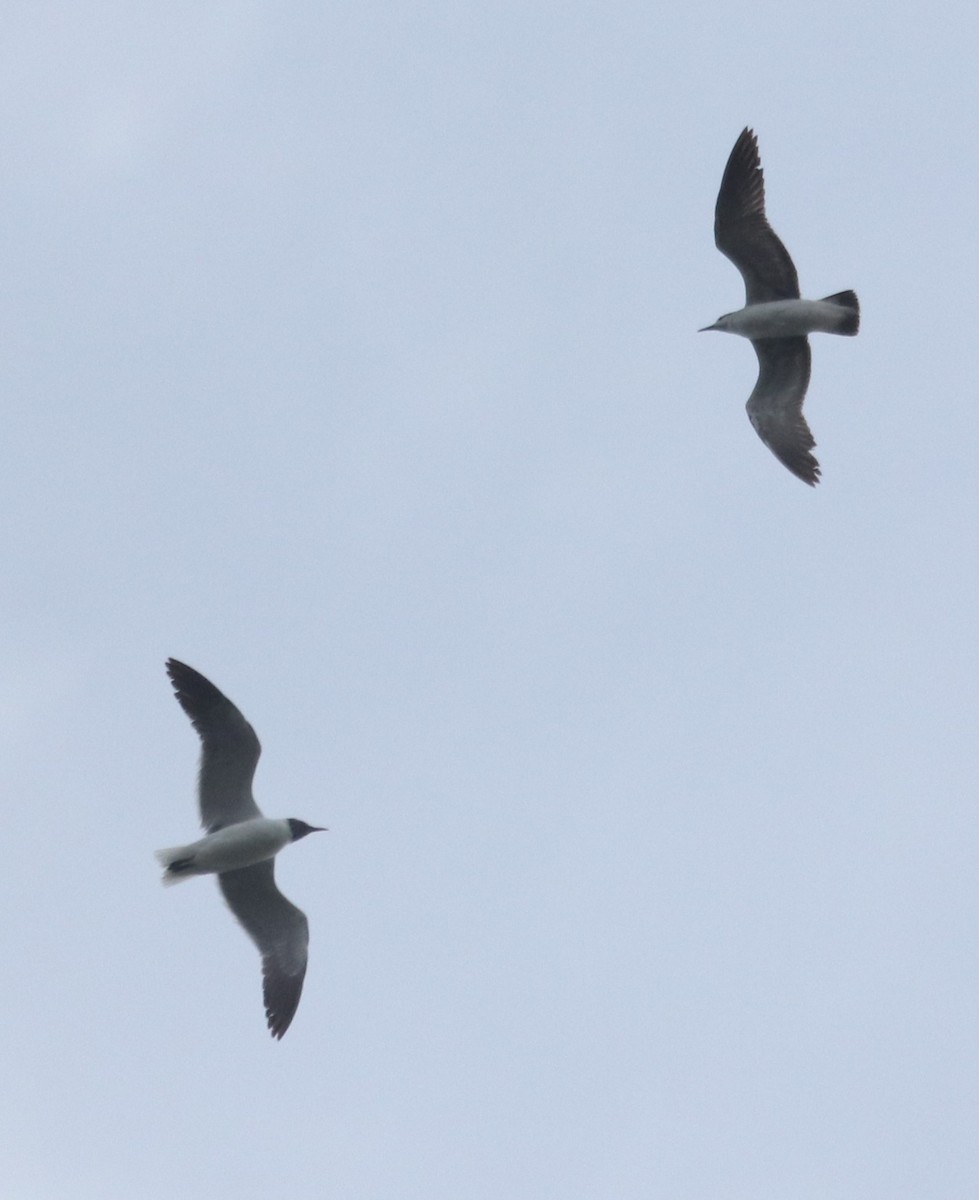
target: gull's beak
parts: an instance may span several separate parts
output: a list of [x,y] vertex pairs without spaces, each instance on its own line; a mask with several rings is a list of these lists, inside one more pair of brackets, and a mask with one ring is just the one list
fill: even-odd
[[698,332],[711,331],[717,328],[716,322],[715,324],[703,328],[698,330]]

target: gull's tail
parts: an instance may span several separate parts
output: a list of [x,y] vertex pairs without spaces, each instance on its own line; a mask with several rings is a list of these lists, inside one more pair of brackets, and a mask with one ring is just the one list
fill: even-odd
[[823,298],[822,302],[838,306],[841,310],[839,325],[831,331],[842,335],[853,336],[858,333],[860,321],[860,310],[859,303],[856,293],[852,290],[848,290]]
[[179,846],[156,851],[154,855],[165,869],[162,879],[164,885],[169,886],[188,878],[197,873],[193,865],[193,855],[190,847],[184,846]]

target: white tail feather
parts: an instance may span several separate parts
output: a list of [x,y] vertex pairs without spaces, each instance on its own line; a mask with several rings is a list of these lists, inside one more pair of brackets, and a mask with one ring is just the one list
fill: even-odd
[[190,848],[185,846],[179,846],[155,851],[155,856],[164,868],[164,873],[162,877],[162,883],[166,886],[171,886],[192,877],[196,873],[192,871],[171,872],[170,867],[171,863],[182,858],[190,857]]

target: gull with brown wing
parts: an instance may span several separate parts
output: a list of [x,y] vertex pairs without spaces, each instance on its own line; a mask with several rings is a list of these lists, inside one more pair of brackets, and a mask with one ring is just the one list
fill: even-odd
[[715,209],[715,241],[719,250],[733,262],[743,276],[746,292],[746,307],[723,316],[705,330],[727,331],[750,339],[759,361],[759,377],[747,403],[747,413],[759,437],[788,469],[812,487],[819,481],[820,467],[811,451],[816,445],[802,411],[810,376],[811,356],[807,334],[819,331],[851,336],[859,331],[860,311],[856,294],[851,289],[819,300],[801,300],[796,269],[784,245],[769,225],[765,211],[764,181],[755,133],[747,127],[737,140],[724,171]]
[[274,856],[287,845],[321,829],[294,818],[278,820],[264,817],[252,796],[252,781],[262,748],[256,734],[236,706],[198,671],[172,658],[165,664],[178,700],[203,742],[198,786],[201,821],[207,835],[193,843],[156,852],[164,868],[163,883],[170,885],[195,875],[215,874],[228,906],[260,950],[263,968],[263,991],[267,1021],[273,1037],[281,1039],[293,1020],[301,995],[307,965],[308,925],[305,914],[282,895],[274,881]]

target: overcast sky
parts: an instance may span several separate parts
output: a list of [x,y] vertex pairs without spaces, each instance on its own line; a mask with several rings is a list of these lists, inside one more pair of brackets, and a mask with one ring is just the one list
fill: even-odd
[[[4,794],[2,1188],[13,1200],[954,1200],[979,1191],[979,822],[976,803],[979,94],[975,6],[751,3],[350,3],[8,2],[0,51],[1,330],[0,785]],[[264,1029],[258,956],[207,879],[163,890],[153,850],[197,837],[195,735],[163,674],[168,654],[198,667],[239,705],[263,739],[256,796],[266,812],[330,827],[279,859],[278,882],[311,921],[310,966],[297,1019],[279,1044]],[[742,339],[695,331],[744,301],[740,275],[713,247],[713,208],[726,157],[745,124],[758,132],[771,222],[794,256],[805,295],[856,289],[864,315],[858,339],[815,336],[807,407],[824,481],[808,489],[758,441],[743,410],[758,364]]]

